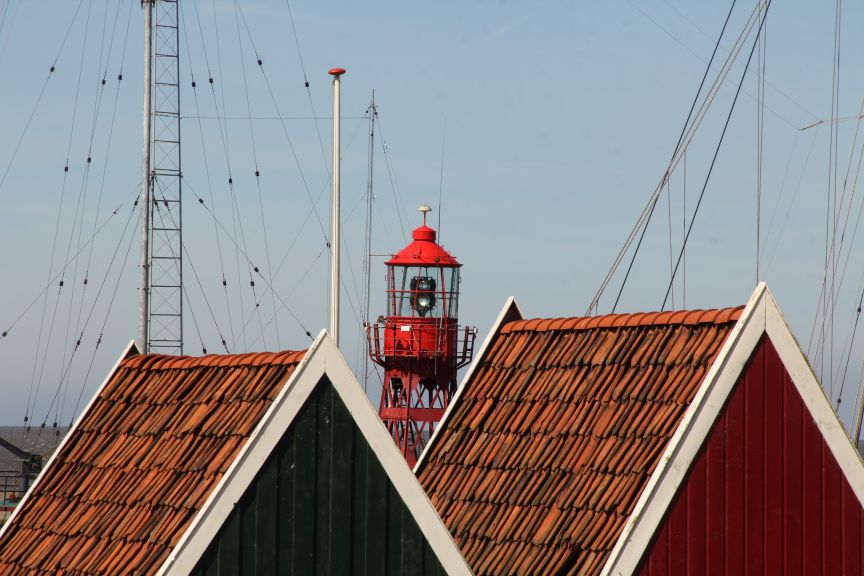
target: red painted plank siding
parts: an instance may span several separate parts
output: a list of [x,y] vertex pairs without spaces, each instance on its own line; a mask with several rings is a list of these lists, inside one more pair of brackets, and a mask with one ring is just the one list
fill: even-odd
[[864,567],[864,511],[801,399],[770,340],[763,340],[755,351],[671,505],[666,519],[643,557],[639,573],[645,576],[692,574],[763,574],[818,575],[861,574]]

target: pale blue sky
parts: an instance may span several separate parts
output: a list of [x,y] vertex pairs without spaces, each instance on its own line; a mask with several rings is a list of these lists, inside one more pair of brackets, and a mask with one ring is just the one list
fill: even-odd
[[[663,0],[605,2],[293,2],[291,6],[313,103],[320,117],[330,115],[329,67],[348,68],[343,84],[343,200],[346,284],[343,346],[350,361],[358,362],[354,283],[360,284],[363,224],[362,201],[366,186],[366,128],[361,119],[374,88],[388,154],[407,232],[421,222],[414,208],[422,202],[437,207],[444,144],[442,241],[463,263],[462,321],[478,327],[481,340],[506,298],[514,294],[528,316],[581,315],[665,168],[730,3]],[[0,175],[5,171],[77,5],[82,8],[0,193],[0,262],[3,329],[12,323],[46,284],[79,68],[82,76],[56,260],[65,259],[78,195],[86,189],[85,233],[121,205],[99,237],[91,264],[84,316],[121,235],[139,184],[142,22],[139,0],[122,0],[94,142],[92,174],[86,187],[81,183],[96,95],[103,20],[112,30],[117,0],[0,1]],[[766,97],[763,209],[764,274],[800,341],[807,346],[824,266],[829,128],[798,130],[831,115],[834,5],[789,0],[772,4],[767,26]],[[20,423],[30,402],[34,420],[68,422],[80,394],[86,401],[136,330],[137,247],[133,247],[98,353],[92,352],[108,303],[97,305],[54,408],[49,408],[73,345],[83,273],[66,281],[46,355],[47,326],[37,355],[42,299],[0,341],[3,401],[0,422]],[[686,307],[718,307],[745,303],[755,284],[756,76],[747,78],[688,246]],[[235,326],[230,334],[211,217],[197,205],[193,192],[206,197],[207,179],[200,158],[204,136],[219,220],[231,229],[226,167],[215,120],[184,119],[185,233],[190,254],[231,351],[305,347],[309,341],[284,309],[278,314],[279,340],[271,323],[263,332],[250,307],[247,279],[238,280],[231,240],[222,237]],[[320,225],[309,215],[310,203],[278,121],[258,120],[254,125],[271,258],[279,262],[298,231],[300,237],[275,280],[277,291],[314,335],[326,324],[327,257]],[[233,1],[181,0],[188,25],[199,11],[205,35],[190,25],[188,38],[203,116],[215,115],[206,83],[205,51],[230,118],[247,115]],[[285,1],[240,2],[283,115],[312,116]],[[659,309],[669,277],[669,205],[661,200],[618,310]],[[266,259],[247,121],[227,121],[232,170],[251,258],[259,265]],[[839,117],[857,115],[864,91],[860,5],[843,6]],[[746,48],[688,153],[686,197],[692,211],[743,65]],[[381,146],[376,149],[374,252],[395,252],[404,242]],[[313,121],[285,121],[313,196],[327,188],[327,177]],[[839,370],[862,284],[860,254],[853,252],[844,289],[837,302],[834,365]],[[243,32],[252,116],[274,116],[274,109]],[[101,212],[95,213],[127,17],[131,18]],[[680,169],[671,180],[672,244],[677,252],[682,238],[684,179]],[[192,284],[191,303],[209,352],[219,351],[217,333],[196,284]],[[856,122],[838,124],[839,172],[846,173]],[[755,2],[739,2],[722,46],[729,47]],[[373,319],[383,310],[383,261],[378,259],[373,270]],[[843,398],[847,410],[853,401],[862,356],[855,351]],[[188,75],[191,63],[184,59],[184,116],[195,115]],[[187,322],[187,353],[200,352],[194,328]],[[609,312],[620,276],[601,302],[600,312]],[[330,122],[318,122],[329,162]],[[238,289],[244,289],[246,334],[241,329]],[[45,309],[50,320],[58,289],[52,285]],[[327,229],[327,191],[317,207]],[[272,315],[269,297],[261,301],[263,323]],[[110,294],[118,277],[112,270],[104,289]],[[70,286],[77,281],[79,289],[70,311]],[[683,305],[679,275],[675,307]]]

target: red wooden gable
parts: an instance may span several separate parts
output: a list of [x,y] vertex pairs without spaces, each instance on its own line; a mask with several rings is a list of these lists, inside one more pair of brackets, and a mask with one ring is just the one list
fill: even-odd
[[864,567],[864,510],[770,340],[763,336],[742,373],[644,555],[637,572],[645,576],[692,574],[794,574],[818,575],[861,574]]

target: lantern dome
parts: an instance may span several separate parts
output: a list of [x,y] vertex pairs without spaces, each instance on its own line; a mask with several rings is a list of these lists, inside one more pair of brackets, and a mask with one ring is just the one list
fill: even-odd
[[436,243],[437,232],[425,224],[415,229],[412,233],[413,242],[399,252],[385,263],[389,266],[416,266],[420,265],[446,267],[459,267],[463,266],[449,252]]

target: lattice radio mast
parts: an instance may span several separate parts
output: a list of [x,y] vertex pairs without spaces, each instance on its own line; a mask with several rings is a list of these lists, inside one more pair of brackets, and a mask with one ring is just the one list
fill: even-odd
[[180,128],[179,0],[144,0],[142,5],[145,11],[145,68],[142,216],[142,243],[139,304],[139,341],[144,351],[177,354],[183,354],[183,290],[181,193],[182,189]]

